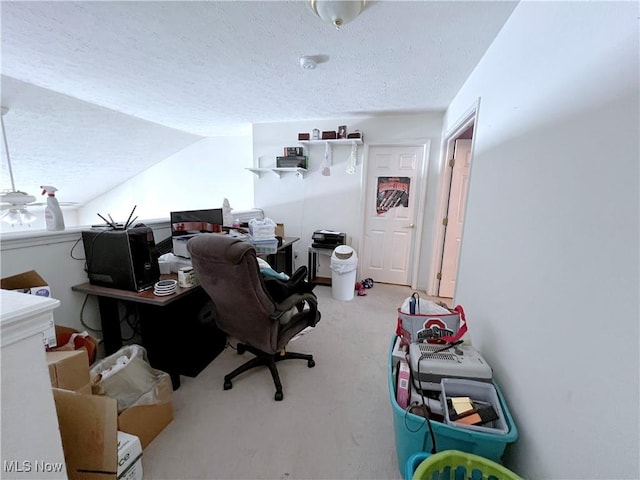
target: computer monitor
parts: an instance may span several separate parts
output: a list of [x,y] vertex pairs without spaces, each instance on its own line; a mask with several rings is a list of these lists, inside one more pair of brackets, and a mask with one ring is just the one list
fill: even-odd
[[170,212],[171,230],[173,236],[178,236],[189,235],[208,232],[220,232],[223,221],[223,213],[222,208],[216,208],[214,209],[192,210],[186,211]]

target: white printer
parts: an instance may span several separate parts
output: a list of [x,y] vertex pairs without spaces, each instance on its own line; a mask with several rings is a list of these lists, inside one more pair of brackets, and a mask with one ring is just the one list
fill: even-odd
[[461,344],[440,352],[446,345],[422,343],[411,343],[409,349],[410,365],[414,387],[419,389],[437,391],[441,390],[441,378],[455,378],[489,382],[492,382],[492,369],[476,349],[470,345]]

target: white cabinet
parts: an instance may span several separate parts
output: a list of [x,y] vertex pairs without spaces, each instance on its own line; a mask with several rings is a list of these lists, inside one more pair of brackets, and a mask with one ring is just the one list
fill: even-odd
[[0,289],[0,329],[2,364],[2,407],[1,445],[4,474],[14,478],[67,479],[61,439],[42,337],[42,331],[49,327],[55,308],[59,306],[58,300]]

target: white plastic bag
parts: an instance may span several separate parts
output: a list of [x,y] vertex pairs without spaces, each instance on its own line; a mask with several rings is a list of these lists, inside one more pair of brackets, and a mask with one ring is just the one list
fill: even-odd
[[[415,298],[413,295],[406,298],[403,303],[400,309],[403,313],[409,314],[413,313],[422,315],[443,314],[448,314],[452,312],[432,301],[419,298],[416,294]],[[412,298],[415,299],[415,312],[411,311]]]
[[[137,403],[145,395],[153,394],[155,386],[168,374],[152,368],[147,360],[146,351],[141,345],[127,345],[108,357],[97,362],[90,370],[92,382],[92,394],[97,395],[104,395],[116,399],[119,413]],[[153,397],[144,403],[155,403]]]

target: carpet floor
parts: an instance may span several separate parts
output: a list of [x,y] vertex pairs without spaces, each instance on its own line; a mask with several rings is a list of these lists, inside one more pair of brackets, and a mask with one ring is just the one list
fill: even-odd
[[350,301],[333,300],[331,287],[319,286],[314,290],[318,297],[322,318],[313,331],[290,343],[288,350],[313,354],[317,366],[309,369],[305,361],[293,360],[277,363],[284,393],[284,401],[274,402],[275,389],[268,368],[257,368],[236,378],[230,391],[223,391],[223,376],[252,357],[250,353],[240,355],[228,347],[195,378],[181,377],[182,385],[173,395],[174,419],[143,452],[144,479],[401,479],[396,456],[392,412],[387,385],[387,362],[389,346],[396,327],[396,310],[412,292],[408,287],[376,284],[363,296],[356,296]]

